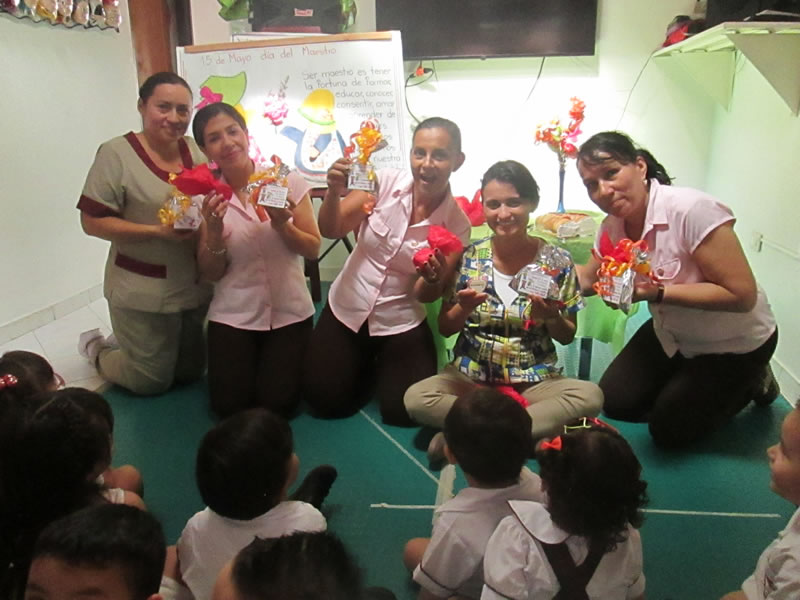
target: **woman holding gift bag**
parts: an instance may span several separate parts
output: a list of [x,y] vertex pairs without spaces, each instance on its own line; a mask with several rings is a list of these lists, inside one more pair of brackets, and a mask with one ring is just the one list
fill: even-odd
[[[535,440],[559,433],[564,423],[577,417],[598,415],[602,406],[602,395],[596,384],[562,377],[553,340],[565,345],[573,341],[576,331],[576,312],[584,306],[573,262],[568,252],[527,233],[530,214],[538,207],[538,186],[528,170],[520,163],[508,160],[495,163],[484,175],[482,181],[483,211],[493,236],[474,243],[464,251],[458,272],[452,279],[439,315],[439,332],[447,336],[459,333],[453,352],[454,360],[440,373],[411,386],[405,394],[405,405],[413,420],[423,424],[440,428],[455,399],[479,385],[497,386],[525,406],[532,419],[532,429]],[[539,277],[546,291],[543,297],[519,287],[519,272],[530,273],[529,282]],[[433,463],[441,459],[442,437],[436,435],[429,446],[429,457]]]
[[[614,245],[625,239],[646,242],[652,277],[637,275],[632,301],[647,301],[653,318],[643,325],[609,367],[599,383],[605,395],[604,412],[611,418],[648,423],[655,444],[666,447],[684,446],[699,439],[744,408],[751,400],[762,405],[769,404],[780,393],[768,364],[777,344],[777,327],[763,290],[757,285],[733,227],[735,219],[730,209],[709,195],[690,188],[673,187],[665,170],[648,151],[636,147],[630,138],[619,132],[602,132],[590,138],[580,148],[576,165],[592,201],[608,214],[598,233],[598,242],[606,235]],[[601,262],[594,258],[578,271],[584,293],[592,293]]]
[[111,241],[104,279],[104,294],[108,302],[114,338],[106,340],[97,329],[85,332],[80,337],[79,350],[98,370],[101,376],[138,394],[150,395],[164,392],[175,382],[187,382],[199,378],[205,370],[203,326],[210,289],[198,283],[194,232],[177,230],[159,222],[159,210],[170,195],[169,175],[206,161],[192,139],[184,136],[191,117],[192,95],[188,84],[176,74],[164,72],[149,77],[139,90],[138,109],[142,117],[142,131],[115,138],[101,145],[88,175],[78,204],[83,229],[88,235]]
[[[285,417],[291,416],[297,409],[304,358],[313,326],[314,306],[305,281],[303,258],[316,259],[320,245],[320,236],[309,195],[310,185],[295,171],[280,175],[278,166],[256,165],[249,155],[249,138],[246,123],[238,111],[228,104],[215,103],[198,110],[193,122],[194,137],[203,151],[219,167],[218,176],[234,190],[229,202],[219,194],[208,195],[203,204],[204,223],[201,228],[197,249],[199,269],[204,279],[216,282],[208,317],[208,378],[211,407],[221,418],[251,407],[264,407]],[[249,184],[261,174],[273,171],[277,176],[276,186],[288,189],[284,207],[255,205],[252,200],[256,193]]]
[[317,416],[332,418],[352,415],[366,401],[364,396],[376,388],[382,419],[386,424],[411,425],[403,404],[403,393],[413,383],[436,372],[437,361],[434,342],[422,304],[439,298],[443,289],[441,274],[454,266],[457,253],[448,260],[438,253],[420,268],[429,278],[419,277],[413,261],[414,254],[424,246],[432,225],[442,226],[457,236],[464,244],[469,238],[471,224],[452,197],[448,178],[463,162],[460,131],[454,122],[434,116],[421,122],[415,129],[410,157],[411,170],[381,169],[377,171],[377,188],[374,194],[357,189],[341,197],[348,185],[348,176],[354,167],[349,159],[340,159],[328,170],[326,195],[319,212],[320,229],[327,238],[341,238],[354,229],[358,231],[358,242],[330,290],[327,304],[314,330],[304,382],[304,396]]

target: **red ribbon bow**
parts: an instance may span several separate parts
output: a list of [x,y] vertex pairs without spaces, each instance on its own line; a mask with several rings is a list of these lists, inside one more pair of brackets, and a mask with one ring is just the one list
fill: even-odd
[[550,449],[560,451],[562,448],[562,441],[561,436],[557,436],[550,441],[545,441],[541,443],[540,447],[542,450],[546,450]]
[[195,109],[200,109],[210,104],[222,102],[223,98],[223,94],[219,93],[215,93],[207,86],[203,86],[200,90],[200,94],[203,100],[195,106]]
[[17,377],[11,374],[6,374],[1,376],[0,377],[0,389],[7,387],[11,387],[15,386],[18,382]]
[[220,194],[228,201],[232,196],[233,192],[230,186],[216,179],[210,170],[208,164],[204,163],[192,169],[185,169],[173,179],[172,183],[180,191],[185,194],[190,196],[197,195],[204,195],[214,191]]

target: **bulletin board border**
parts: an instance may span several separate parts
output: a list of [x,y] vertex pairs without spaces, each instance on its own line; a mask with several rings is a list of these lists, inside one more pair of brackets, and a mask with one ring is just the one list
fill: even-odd
[[394,39],[394,32],[386,31],[385,32],[349,33],[321,36],[283,37],[274,39],[256,40],[197,45],[179,47],[179,51],[183,51],[187,54],[193,54],[207,52],[225,51],[276,46],[283,46],[307,44],[320,44],[345,41],[375,41],[386,40],[390,41]]

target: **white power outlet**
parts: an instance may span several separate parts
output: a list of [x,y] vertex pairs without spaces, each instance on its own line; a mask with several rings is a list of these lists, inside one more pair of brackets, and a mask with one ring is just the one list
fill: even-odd
[[753,231],[751,237],[751,249],[756,252],[761,252],[763,245],[763,234],[757,231]]

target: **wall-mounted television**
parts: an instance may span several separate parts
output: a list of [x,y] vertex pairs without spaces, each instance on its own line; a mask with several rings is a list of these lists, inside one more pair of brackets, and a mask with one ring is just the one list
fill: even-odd
[[411,60],[446,58],[457,58],[531,56],[583,56],[594,55],[598,5],[597,0],[376,0],[376,24],[378,30],[401,30],[404,59]]

